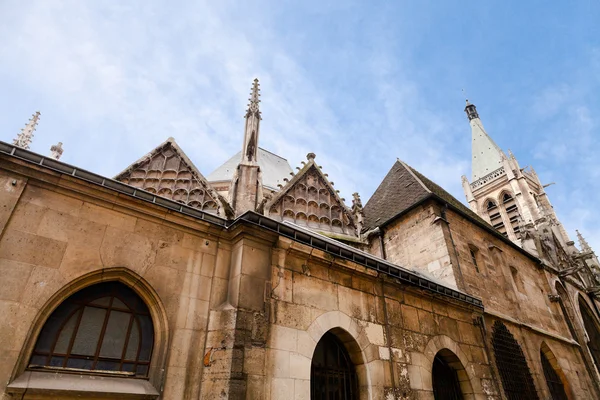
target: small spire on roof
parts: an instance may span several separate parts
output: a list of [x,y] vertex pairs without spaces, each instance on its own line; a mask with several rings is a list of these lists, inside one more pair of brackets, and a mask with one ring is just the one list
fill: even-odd
[[577,235],[580,246],[582,252],[591,252],[592,250],[588,243],[587,242],[578,230],[576,230]]
[[51,153],[51,157],[57,160],[59,160],[63,153],[62,142],[58,142],[58,144],[54,145],[52,145],[50,149]]
[[316,157],[315,153],[310,152],[310,153],[306,154],[308,155],[306,156],[308,161],[314,160]]
[[32,116],[29,121],[14,140],[13,139],[13,144],[24,149],[29,149],[32,141],[33,135],[39,120],[40,112],[36,111]]
[[260,115],[259,105],[260,101],[259,97],[260,97],[260,86],[258,78],[255,78],[252,85],[247,112],[246,113],[246,117],[248,117],[252,114],[254,114],[261,118]]

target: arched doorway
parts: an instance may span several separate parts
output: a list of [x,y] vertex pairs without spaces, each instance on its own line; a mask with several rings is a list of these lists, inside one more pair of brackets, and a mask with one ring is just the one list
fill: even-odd
[[327,332],[322,336],[315,349],[311,366],[311,400],[358,400],[358,381],[356,371],[353,363],[348,352],[340,340],[332,332]]
[[[438,352],[434,358],[432,370],[432,381],[435,400],[464,400],[463,393],[461,389],[461,382],[457,372],[465,369],[456,355],[446,348]],[[467,379],[466,383],[470,385]],[[466,372],[464,376],[466,380]]]
[[596,319],[590,307],[582,297],[582,295],[579,295],[579,306],[585,330],[589,338],[589,342],[587,344],[597,368],[600,372],[600,330]]
[[[568,398],[563,380],[559,374],[559,367],[556,358],[546,343],[542,343],[540,350],[540,355],[543,372],[550,394],[552,400],[568,400]],[[564,379],[564,375],[562,374]]]

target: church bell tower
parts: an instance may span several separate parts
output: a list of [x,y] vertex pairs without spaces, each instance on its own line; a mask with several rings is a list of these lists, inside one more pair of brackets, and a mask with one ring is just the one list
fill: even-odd
[[545,191],[546,186],[541,183],[538,176],[533,168],[521,168],[516,158],[509,150],[507,155],[502,150],[485,131],[475,105],[467,100],[465,110],[471,127],[472,141],[472,178],[470,183],[466,176],[462,177],[463,189],[470,207],[473,211],[486,220],[497,230],[514,242],[520,245],[525,227],[538,228],[542,224],[549,223],[554,234],[565,248],[570,240],[564,228],[558,220]]

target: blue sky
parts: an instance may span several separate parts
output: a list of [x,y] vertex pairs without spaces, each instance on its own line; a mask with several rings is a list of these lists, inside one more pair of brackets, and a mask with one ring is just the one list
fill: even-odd
[[244,114],[252,78],[261,80],[263,117],[260,145],[287,158],[294,168],[311,150],[350,204],[351,193],[359,191],[365,203],[398,156],[465,201],[459,177],[470,174],[470,130],[464,109],[464,91],[477,107],[487,131],[504,150],[511,149],[522,166],[533,165],[544,183],[555,182],[547,191],[558,215],[573,239],[578,227],[596,250],[600,252],[600,164],[600,3],[592,1],[571,2],[345,1],[164,2],[160,1],[0,1],[0,140],[11,141],[36,109],[43,114],[31,149],[44,154],[54,142],[64,142],[64,161],[111,177],[172,135],[206,176],[241,147]]

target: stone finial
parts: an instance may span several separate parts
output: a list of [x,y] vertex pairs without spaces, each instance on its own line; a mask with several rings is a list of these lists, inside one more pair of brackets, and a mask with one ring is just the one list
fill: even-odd
[[462,182],[468,184],[469,182],[468,183],[468,178],[464,175],[462,175],[461,178]]
[[32,141],[33,135],[38,123],[40,115],[40,111],[36,111],[32,116],[29,121],[19,134],[13,141],[13,144],[24,149],[29,149]]
[[577,229],[576,232],[577,236],[580,246],[582,252],[592,252],[592,250],[591,248],[580,232]]
[[308,152],[307,157],[306,155],[308,161],[311,161],[315,159],[316,157],[315,153],[311,153],[313,152],[309,153]]
[[362,210],[362,202],[360,196],[358,192],[354,192],[352,196],[353,196],[353,202],[352,207],[353,211],[356,210]]
[[260,115],[259,105],[260,101],[259,97],[260,97],[260,86],[258,78],[255,78],[251,89],[248,107],[246,114],[246,118],[247,117],[252,114],[254,114],[261,118]]
[[51,157],[57,160],[59,160],[63,153],[62,142],[58,142],[58,144],[51,146],[50,150],[51,152]]

